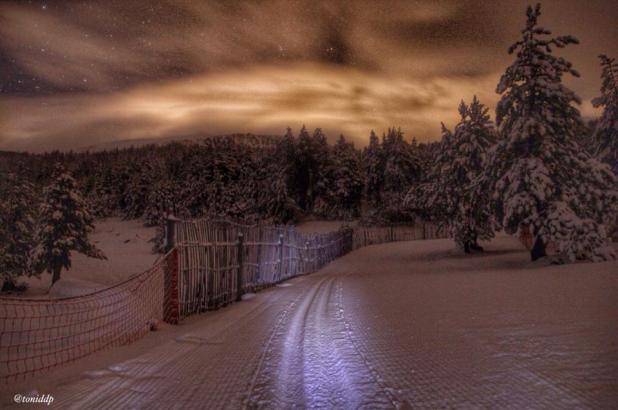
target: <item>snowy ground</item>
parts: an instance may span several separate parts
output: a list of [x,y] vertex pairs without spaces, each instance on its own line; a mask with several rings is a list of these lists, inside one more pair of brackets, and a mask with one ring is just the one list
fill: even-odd
[[529,262],[527,254],[515,240],[503,236],[487,246],[486,254],[467,257],[455,253],[449,240],[420,241],[373,246],[361,249],[333,262],[316,274],[299,277],[225,309],[190,318],[177,327],[168,326],[129,346],[100,353],[22,384],[2,388],[0,407],[11,406],[13,394],[34,391],[55,396],[52,407],[83,408],[293,408],[456,408],[613,408],[618,402],[618,262],[553,266]]
[[[55,297],[64,296],[70,296],[76,293],[86,293],[100,286],[107,286],[116,284],[134,274],[142,272],[151,267],[158,256],[152,252],[153,243],[149,242],[155,235],[155,228],[144,227],[142,221],[136,220],[124,220],[120,218],[107,218],[96,222],[95,230],[91,236],[93,243],[103,251],[108,260],[100,260],[86,257],[77,253],[72,254],[72,265],[69,271],[62,271],[61,278],[51,295]],[[50,289],[51,283],[51,274],[44,273],[38,278],[29,278],[25,281],[29,284],[28,290],[21,295],[28,297],[44,297]]]

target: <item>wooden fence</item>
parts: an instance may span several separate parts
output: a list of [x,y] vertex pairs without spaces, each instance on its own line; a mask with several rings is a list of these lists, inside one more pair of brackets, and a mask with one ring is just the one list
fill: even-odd
[[174,223],[174,243],[179,252],[178,281],[178,298],[180,318],[202,311],[218,308],[239,299],[243,293],[266,287],[295,276],[316,271],[332,260],[352,250],[353,233],[350,228],[319,235],[305,235],[288,226],[241,225],[223,221],[198,220],[196,221],[178,221]]
[[354,227],[353,242],[353,250],[366,246],[391,242],[436,239],[448,238],[448,233],[446,228],[440,227],[432,223],[420,222],[413,225],[372,226],[367,227],[361,226]]
[[355,249],[369,245],[397,241],[404,241],[445,237],[444,233],[432,224],[421,223],[413,226],[365,227],[345,228],[324,234],[301,234],[292,226],[245,225],[222,221],[211,220],[177,221],[171,220],[168,226],[168,243],[178,249],[178,271],[177,283],[179,320],[194,313],[221,307],[240,299],[243,293],[255,291],[295,276],[317,271],[327,263]]

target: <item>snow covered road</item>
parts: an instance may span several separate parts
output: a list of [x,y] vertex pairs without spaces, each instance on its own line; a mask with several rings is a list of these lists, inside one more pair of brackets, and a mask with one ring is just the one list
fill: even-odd
[[120,360],[107,351],[96,363],[74,364],[71,376],[54,381],[52,375],[30,382],[39,393],[54,395],[52,407],[65,408],[386,408],[612,408],[618,401],[618,262],[548,267],[530,263],[514,240],[502,237],[490,244],[485,255],[466,257],[455,253],[449,240],[407,242],[368,247],[342,257],[315,274],[300,277],[226,309],[191,318],[178,327],[168,327],[133,346],[129,356]]

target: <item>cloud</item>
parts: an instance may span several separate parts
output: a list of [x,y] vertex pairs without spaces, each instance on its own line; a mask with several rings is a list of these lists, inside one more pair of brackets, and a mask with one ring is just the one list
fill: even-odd
[[[15,97],[0,99],[0,104],[14,113],[0,125],[0,135],[13,136],[0,144],[4,148],[18,149],[28,146],[34,141],[38,150],[85,146],[112,138],[127,139],[218,133],[226,130],[282,133],[288,125],[298,127],[304,122],[310,127],[322,127],[333,138],[341,132],[364,143],[370,129],[383,130],[390,126],[401,126],[422,140],[437,136],[440,121],[453,122],[456,117],[456,102],[463,95],[469,100],[478,89],[490,89],[495,80],[491,75],[485,78],[437,78],[431,81],[396,78],[344,67],[304,62],[291,67],[263,66],[223,73],[195,76],[162,84],[137,87],[126,91],[103,95],[66,95],[42,98]],[[491,104],[495,99],[492,93],[481,93],[481,98]]]
[[[0,86],[0,148],[45,149],[77,147],[117,139],[244,131],[281,133],[287,125],[321,127],[333,135],[342,132],[363,141],[372,127],[379,131],[393,124],[422,139],[439,138],[439,122],[451,123],[456,117],[457,103],[476,94],[490,106],[497,98],[493,91],[500,74],[512,59],[505,50],[515,40],[524,21],[525,2],[435,1],[351,1],[274,0],[258,2],[198,2],[187,0],[152,2],[111,0],[104,2],[50,1],[46,10],[25,3],[7,2],[0,4],[0,73],[5,80]],[[574,1],[561,2],[546,0],[542,22],[560,34],[572,31],[583,39],[580,49],[565,51],[583,75],[583,80],[567,80],[586,101],[598,93],[598,53],[616,54],[616,9],[601,1],[591,1],[584,6]],[[594,113],[586,105],[585,114]]]
[[56,8],[41,9],[12,4],[0,5],[3,23],[0,27],[0,43],[17,65],[60,91],[86,90],[104,92],[155,80],[264,64],[306,61],[338,64],[363,69],[377,69],[414,74],[439,74],[444,67],[453,72],[453,57],[459,60],[461,56],[450,55],[451,64],[436,66],[436,51],[445,44],[451,49],[478,44],[470,39],[489,39],[481,34],[488,30],[474,27],[475,20],[453,3],[418,2],[412,7],[405,1],[345,3],[273,0],[259,3],[239,3],[231,6],[226,3],[181,1],[161,2],[154,6],[145,6],[140,2],[106,2],[62,3]]

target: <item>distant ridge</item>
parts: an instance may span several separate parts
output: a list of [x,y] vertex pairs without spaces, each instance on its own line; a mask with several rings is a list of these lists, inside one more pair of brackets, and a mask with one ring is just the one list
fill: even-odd
[[74,152],[83,152],[88,151],[92,152],[103,151],[108,151],[118,149],[127,149],[132,147],[136,148],[148,145],[165,145],[173,143],[177,143],[189,145],[194,144],[199,144],[208,139],[233,139],[235,142],[256,148],[261,148],[266,149],[273,148],[282,137],[278,135],[257,135],[250,133],[235,133],[231,134],[207,136],[183,136],[160,138],[147,138],[133,139],[117,140],[75,149]]

